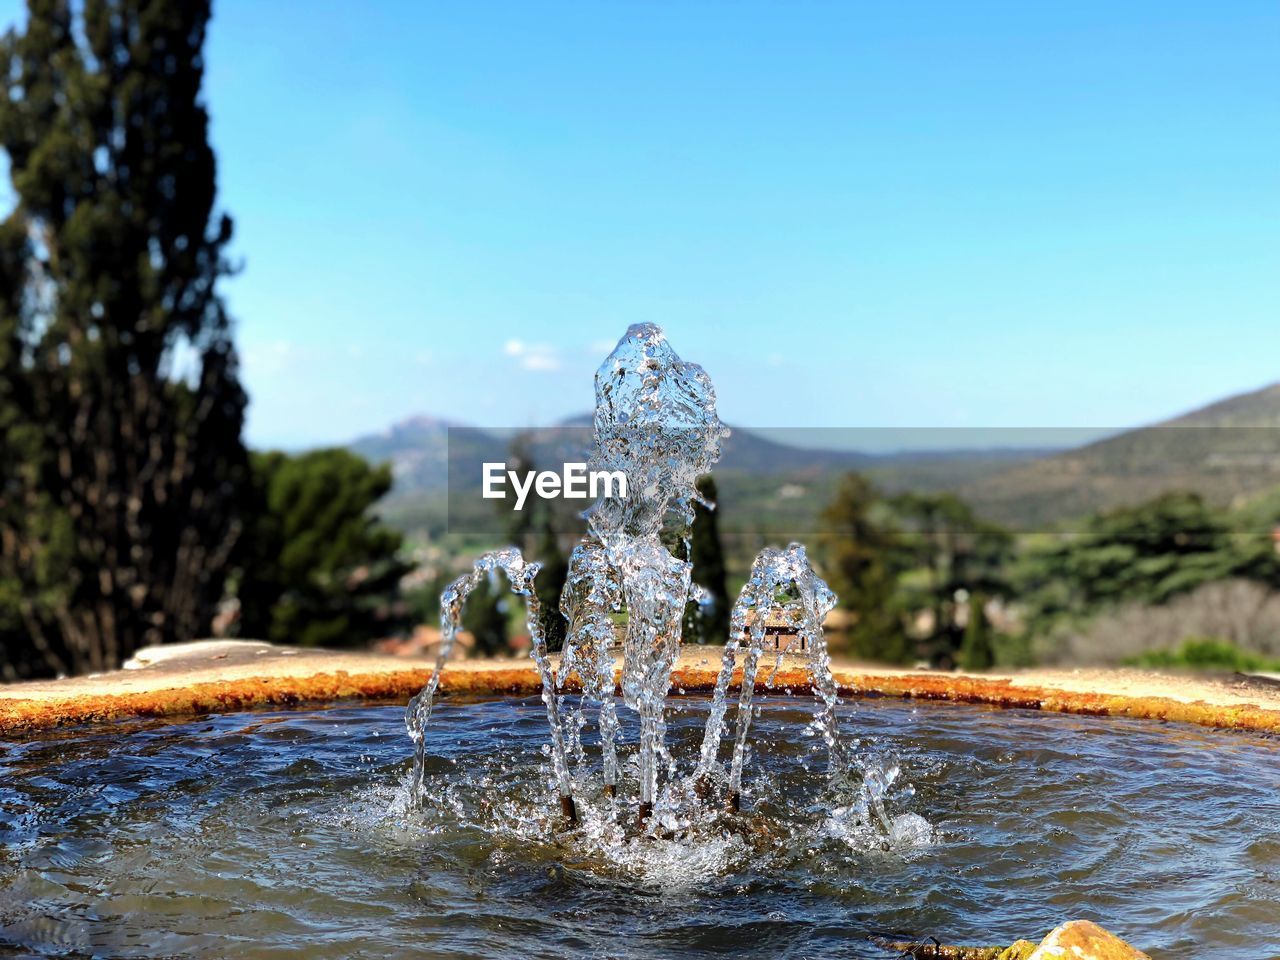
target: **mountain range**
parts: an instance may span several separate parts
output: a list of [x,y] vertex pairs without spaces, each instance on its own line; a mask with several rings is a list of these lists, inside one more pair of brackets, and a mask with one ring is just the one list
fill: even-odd
[[1170,490],[1191,490],[1220,505],[1236,505],[1280,484],[1280,383],[1240,394],[1147,427],[1126,431],[1078,448],[1027,461],[981,479],[981,483],[961,484],[957,490],[982,514],[1001,522],[1026,527],[1061,523],[1098,510],[1136,503]]
[[[1097,510],[1134,503],[1171,489],[1193,490],[1220,504],[1238,502],[1280,484],[1280,387],[1280,383],[1229,398],[1149,426],[1124,431],[1081,446],[1055,449],[1051,444],[1039,447],[907,450],[888,453],[792,446],[748,429],[734,428],[715,469],[727,521],[749,527],[751,516],[782,513],[798,533],[811,528],[843,472],[860,471],[886,490],[955,491],[987,518],[1023,530],[1061,524]],[[511,436],[420,415],[354,441],[349,447],[372,461],[390,461],[397,482],[384,507],[388,519],[402,526],[437,528],[449,479],[451,442],[454,463],[509,459]],[[535,463],[556,463],[575,447],[584,451],[590,439],[590,415],[581,415],[550,429],[530,431],[522,440]]]

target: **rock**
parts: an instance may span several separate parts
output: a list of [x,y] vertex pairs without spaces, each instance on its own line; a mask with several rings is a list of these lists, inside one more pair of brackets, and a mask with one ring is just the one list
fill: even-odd
[[1037,948],[1036,944],[1026,940],[1018,940],[999,954],[996,960],[1027,960]]
[[[1027,956],[1025,960],[1151,960],[1150,956],[1138,950],[1094,923],[1082,920],[1066,922],[1055,929]],[[1015,953],[1015,957],[1023,956]]]
[[1055,929],[1038,945],[1026,940],[1019,940],[1006,948],[939,945],[935,943],[892,943],[885,941],[877,941],[881,946],[898,951],[900,956],[923,960],[1152,960],[1148,955],[1134,948],[1091,921],[1076,920],[1065,923]]

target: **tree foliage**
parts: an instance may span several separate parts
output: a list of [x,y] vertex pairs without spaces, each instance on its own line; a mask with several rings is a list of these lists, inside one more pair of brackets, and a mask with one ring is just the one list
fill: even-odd
[[932,662],[946,664],[954,663],[967,636],[959,611],[972,595],[1006,596],[1011,592],[1007,579],[1010,559],[1013,555],[1013,539],[1008,532],[977,517],[969,505],[951,493],[905,493],[887,500],[898,524],[897,544],[905,559],[903,566],[918,568],[924,575],[901,585],[904,601],[914,609],[929,609],[929,635],[920,639],[919,652]]
[[980,592],[968,595],[968,617],[959,651],[958,664],[965,671],[982,671],[990,669],[995,665],[996,658],[991,635],[991,626],[986,613],[986,599]]
[[560,609],[560,600],[568,575],[568,560],[560,546],[551,511],[547,509],[543,513],[541,534],[534,557],[541,565],[535,581],[535,588],[539,601],[542,633],[550,650],[559,652],[563,647],[567,631],[567,623]]
[[30,0],[28,24],[0,41],[0,144],[7,153],[16,206],[0,226],[0,575],[5,581],[0,629],[19,623],[22,651],[9,633],[11,672],[81,672],[114,666],[143,644],[197,637],[209,630],[238,533],[237,508],[248,474],[240,437],[244,405],[228,318],[215,287],[229,269],[225,254],[232,221],[215,213],[215,164],[201,92],[208,0],[86,0],[78,21],[68,0]]
[[[962,608],[971,596],[1006,596],[1009,592],[1007,567],[1013,554],[1013,539],[1006,531],[977,517],[966,503],[950,493],[909,493],[886,497],[861,475],[848,474],[824,512],[823,565],[843,605],[854,614],[850,639],[851,653],[864,658],[900,663],[920,658],[943,664],[955,663],[964,639]],[[990,627],[983,614],[981,628]],[[989,652],[992,637],[984,641]]]
[[[561,546],[559,532],[565,519],[557,509],[557,500],[541,497],[532,492],[520,510],[515,509],[516,496],[510,485],[506,485],[503,497],[495,502],[495,508],[503,519],[508,541],[520,549],[526,559],[540,563],[541,567],[535,579],[535,591],[539,601],[541,631],[550,651],[558,651],[563,647],[568,625],[560,611],[560,597],[568,576],[568,560]],[[475,633],[478,651],[490,655],[508,652],[509,617],[516,613],[514,606],[497,595],[491,597],[481,596],[478,590],[468,601],[468,607],[475,606],[468,629]],[[539,471],[533,456],[537,438],[525,430],[513,436],[508,448],[507,469],[522,475]],[[499,625],[499,615],[504,611],[507,618]],[[518,629],[524,632],[524,620]]]
[[881,496],[874,486],[860,474],[850,473],[844,477],[833,500],[823,511],[824,536],[820,545],[825,570],[844,607],[853,613],[854,621],[850,633],[851,652],[858,657],[897,663],[907,662],[913,653],[903,623],[903,611],[895,595],[898,578],[903,568],[904,557],[899,549],[891,519],[884,511]]
[[710,598],[707,604],[690,603],[685,616],[684,633],[687,642],[703,644],[722,644],[727,641],[730,624],[731,605],[727,585],[726,561],[715,508],[718,498],[718,491],[714,479],[708,474],[697,479],[697,491],[710,507],[695,502],[694,517],[690,532],[689,553],[692,581],[703,588]]
[[1088,520],[1082,533],[1067,534],[1028,554],[1021,571],[1021,585],[1039,619],[1050,619],[1061,614],[1086,615],[1121,602],[1162,604],[1205,583],[1226,578],[1251,568],[1258,577],[1268,576],[1268,560],[1231,536],[1225,517],[1193,493],[1169,493],[1139,505],[1100,513]]
[[395,600],[399,581],[409,568],[396,557],[402,537],[378,521],[371,508],[392,486],[389,466],[374,467],[355,454],[342,449],[324,449],[293,456],[278,452],[253,455],[253,507],[238,560],[241,636],[309,646],[361,646],[400,627]]
[[469,596],[463,610],[462,627],[474,636],[476,654],[491,657],[510,653],[509,626],[510,600],[515,598],[504,579],[500,577],[496,580],[485,579]]

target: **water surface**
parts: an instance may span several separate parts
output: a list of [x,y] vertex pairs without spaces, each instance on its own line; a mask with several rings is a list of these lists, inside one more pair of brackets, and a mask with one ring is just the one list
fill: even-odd
[[[743,814],[696,826],[694,840],[639,838],[631,827],[632,767],[619,811],[581,784],[585,826],[567,837],[554,822],[544,706],[537,700],[442,701],[431,720],[427,808],[410,810],[406,796],[410,749],[399,706],[345,706],[322,710],[224,715],[188,722],[101,727],[0,744],[0,954],[123,957],[715,957],[890,957],[867,938],[936,936],[945,942],[1003,942],[1041,935],[1064,918],[1093,918],[1161,958],[1280,956],[1280,743],[1274,739],[1148,723],[882,700],[842,708],[841,724],[862,738],[862,749],[902,769],[890,812],[920,826],[891,844],[878,843],[824,787],[822,754],[804,731],[814,710],[808,701],[766,698],[757,725]],[[676,758],[695,754],[707,705],[676,700],[670,734]],[[634,751],[635,725],[625,716],[628,757]]]

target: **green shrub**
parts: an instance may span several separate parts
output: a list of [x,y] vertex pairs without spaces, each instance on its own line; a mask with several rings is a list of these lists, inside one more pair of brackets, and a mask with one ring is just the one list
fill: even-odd
[[1151,651],[1125,661],[1130,665],[1165,668],[1213,670],[1259,671],[1280,671],[1280,662],[1242,649],[1227,641],[1211,637],[1188,638],[1178,649]]

